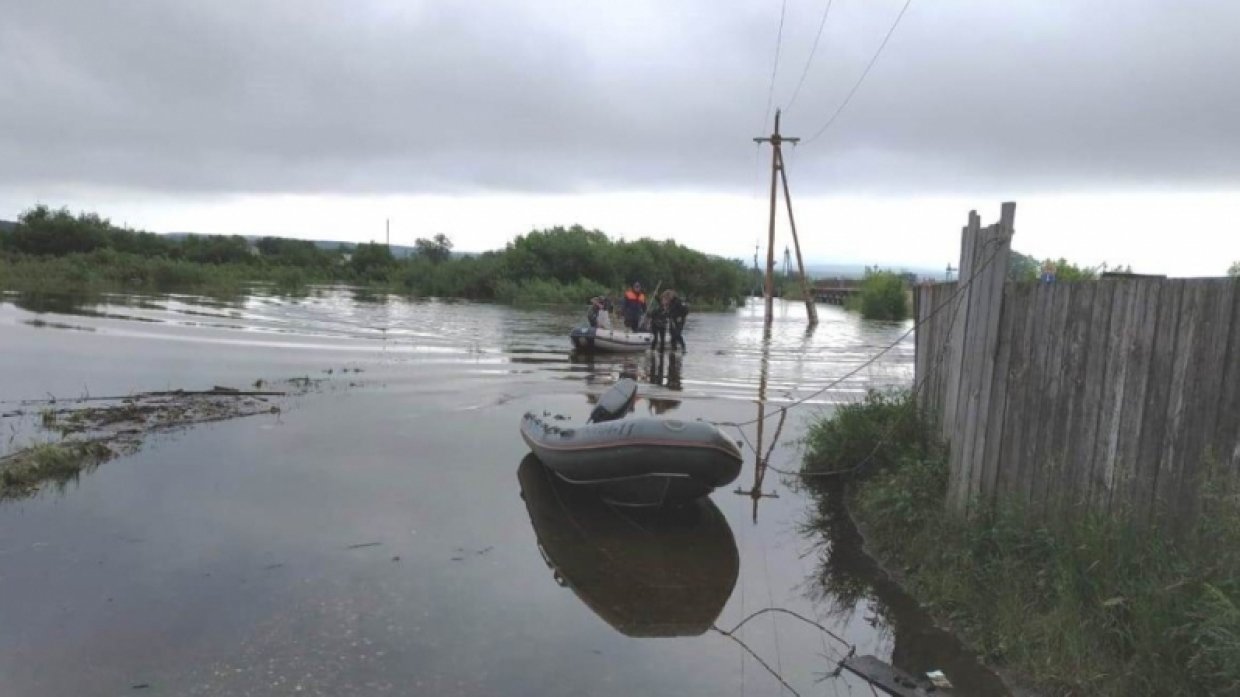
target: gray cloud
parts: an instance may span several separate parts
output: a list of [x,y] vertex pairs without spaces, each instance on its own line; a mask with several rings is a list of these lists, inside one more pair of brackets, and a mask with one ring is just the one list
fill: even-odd
[[[355,192],[378,193],[688,189],[749,191],[755,180],[753,135],[758,135],[771,67],[779,2],[690,0],[658,2],[299,2],[10,2],[0,25],[0,187],[40,185],[112,186],[169,192]],[[1240,184],[1240,41],[1240,2],[981,2],[917,0],[855,100],[831,130],[792,155],[796,192],[1050,190],[1129,187],[1229,187]],[[786,131],[808,137],[823,124],[855,80],[903,3],[838,0],[802,94],[786,119]],[[823,3],[790,0],[775,102],[787,101],[804,64]]]

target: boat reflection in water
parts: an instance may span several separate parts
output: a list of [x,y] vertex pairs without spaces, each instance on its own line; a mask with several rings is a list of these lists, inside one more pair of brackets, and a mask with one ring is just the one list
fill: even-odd
[[634,637],[697,636],[709,630],[731,595],[738,576],[739,558],[733,534],[722,512],[706,497],[676,508],[632,510],[610,506],[592,494],[556,479],[532,454],[523,460],[518,470],[520,486],[540,550],[557,583],[571,589],[595,613],[621,633]]

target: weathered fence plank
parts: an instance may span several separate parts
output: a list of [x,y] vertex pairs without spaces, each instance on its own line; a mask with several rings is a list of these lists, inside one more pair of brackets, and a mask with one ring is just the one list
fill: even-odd
[[985,466],[986,437],[994,408],[995,371],[999,349],[999,334],[1004,286],[1007,275],[1009,249],[1015,213],[1015,203],[1006,203],[1002,205],[1000,222],[990,227],[983,238],[986,246],[980,253],[984,274],[978,281],[984,284],[978,289],[985,304],[979,314],[981,321],[975,332],[981,337],[973,366],[979,381],[976,385],[976,425],[970,427],[968,438],[969,478],[965,510],[969,509],[969,502],[981,498]]
[[1090,493],[1090,506],[1094,511],[1108,512],[1114,484],[1121,412],[1124,400],[1125,378],[1128,364],[1126,359],[1131,339],[1127,331],[1132,320],[1135,283],[1131,281],[1120,281],[1117,285],[1113,298],[1110,322],[1108,330],[1107,371],[1103,377],[1104,385],[1103,403],[1100,408],[1100,433],[1094,449],[1094,470]]
[[1089,345],[1085,370],[1081,410],[1077,421],[1079,428],[1073,440],[1070,452],[1070,466],[1074,472],[1074,487],[1077,492],[1077,500],[1086,511],[1091,506],[1091,492],[1095,476],[1095,446],[1100,430],[1104,382],[1102,378],[1106,375],[1109,350],[1109,329],[1116,284],[1112,282],[1090,284],[1095,289],[1091,311],[1089,332],[1086,340]]
[[1078,283],[1070,286],[1063,343],[1063,403],[1062,416],[1054,419],[1048,459],[1058,468],[1057,478],[1060,495],[1048,501],[1051,514],[1056,515],[1075,510],[1083,504],[1078,474],[1073,468],[1072,454],[1079,442],[1079,435],[1085,421],[1082,417],[1083,404],[1085,400],[1086,370],[1089,352],[1088,338],[1096,288],[1094,283]]
[[1061,468],[1052,459],[1055,423],[1063,411],[1059,408],[1064,385],[1063,347],[1067,318],[1068,301],[1074,287],[1070,284],[1054,284],[1047,287],[1051,294],[1049,314],[1047,318],[1047,336],[1042,363],[1043,373],[1039,381],[1043,388],[1037,401],[1038,413],[1038,430],[1030,456],[1036,467],[1036,476],[1043,486],[1033,486],[1034,504],[1045,513],[1051,499],[1063,495],[1062,484],[1058,479],[1061,475]]
[[[1159,480],[1163,462],[1162,447],[1168,436],[1169,413],[1171,402],[1171,379],[1153,379],[1149,390],[1137,450],[1135,467],[1139,490],[1151,492],[1148,497],[1134,499],[1132,503],[1136,516],[1143,520],[1153,517],[1157,509],[1155,502],[1159,497]],[[1181,315],[1180,308],[1184,287],[1184,281],[1171,281],[1164,285],[1158,302],[1145,321],[1155,324],[1155,339],[1151,361],[1151,374],[1158,376],[1170,376],[1173,369]]]
[[[956,408],[951,436],[950,469],[948,488],[948,505],[960,513],[966,513],[969,503],[980,489],[983,445],[979,437],[987,423],[1002,297],[1002,290],[1007,271],[1007,257],[1015,211],[1014,204],[1004,204],[1000,223],[980,229],[980,218],[971,211],[965,251],[971,258],[961,260],[965,327],[961,352],[961,371],[956,392]],[[962,270],[968,267],[968,277]]]
[[[996,358],[993,373],[993,390],[990,409],[992,415],[982,433],[984,441],[982,449],[982,479],[980,489],[981,506],[990,506],[1003,486],[1000,482],[1000,455],[1003,443],[1007,411],[1007,392],[1015,331],[1017,313],[1012,311],[1001,312],[997,338]],[[1010,308],[1025,287],[1013,284],[1006,284],[1003,291],[1003,308]]]
[[1013,314],[1012,326],[1011,353],[1006,380],[1009,387],[1007,391],[1007,404],[1002,432],[1002,441],[999,445],[1000,479],[1003,497],[1014,499],[1023,492],[1022,486],[1020,449],[1024,432],[1024,406],[1025,392],[1014,387],[1024,384],[1029,371],[1034,329],[1037,285],[1029,283],[1016,285],[1018,291],[1012,295],[1012,305],[1004,307],[1004,314]]
[[1040,441],[1047,385],[1046,380],[1049,347],[1053,343],[1052,326],[1055,286],[1039,285],[1035,292],[1036,298],[1029,373],[1023,386],[1025,423],[1024,436],[1017,456],[1021,459],[1021,475],[1023,495],[1020,502],[1032,506],[1040,502],[1042,496],[1041,477],[1042,464],[1039,458]]
[[1120,424],[1116,455],[1116,463],[1111,511],[1113,515],[1133,516],[1133,501],[1142,495],[1136,488],[1136,461],[1147,391],[1151,380],[1150,367],[1155,335],[1155,323],[1149,320],[1149,308],[1156,307],[1162,282],[1154,280],[1137,280],[1133,310],[1129,317],[1128,329],[1131,339],[1127,357],[1128,370],[1125,376],[1125,397],[1120,416]]
[[1226,357],[1219,347],[1225,340],[1229,327],[1225,327],[1231,309],[1229,304],[1230,296],[1225,286],[1202,279],[1188,281],[1190,288],[1199,290],[1198,320],[1186,384],[1190,397],[1185,411],[1186,417],[1178,436],[1182,461],[1179,504],[1177,508],[1177,523],[1193,519],[1197,511],[1202,478],[1212,463],[1206,461],[1210,455],[1208,446],[1217,425],[1218,415],[1216,410],[1221,389],[1219,378],[1221,363]]
[[1186,419],[1193,397],[1190,382],[1190,367],[1200,319],[1201,287],[1182,281],[1181,299],[1177,311],[1179,316],[1175,352],[1166,379],[1169,384],[1168,408],[1164,423],[1160,467],[1165,475],[1159,488],[1156,483],[1158,497],[1165,508],[1161,513],[1170,518],[1176,517],[1182,482],[1185,475],[1184,445],[1182,435],[1185,431]]
[[1221,375],[1222,385],[1217,409],[1219,425],[1210,449],[1219,459],[1220,466],[1235,473],[1240,473],[1240,277],[1231,283],[1228,290],[1231,300],[1232,311],[1230,316],[1227,346],[1224,356],[1223,370]]
[[969,300],[973,293],[973,266],[977,235],[980,228],[980,219],[975,211],[970,211],[968,224],[962,231],[961,257],[959,267],[959,281],[955,299],[950,309],[952,314],[951,337],[947,341],[946,394],[942,436],[945,442],[950,444],[959,418],[961,382],[965,374],[963,368],[965,338],[967,334]]

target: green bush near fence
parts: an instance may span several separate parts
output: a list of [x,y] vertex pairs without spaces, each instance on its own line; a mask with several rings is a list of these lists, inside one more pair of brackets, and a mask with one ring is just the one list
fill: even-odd
[[891,272],[880,271],[868,273],[862,282],[860,292],[847,300],[846,308],[860,313],[863,319],[895,321],[903,320],[909,317],[909,302],[904,280],[900,275]]
[[[843,407],[809,430],[803,472],[845,469],[874,452],[878,454],[853,482],[849,508],[866,534],[867,546],[888,568],[899,569],[906,589],[991,663],[1011,667],[1051,694],[1128,695],[1240,695],[1240,483],[1235,475],[1212,466],[1201,482],[1203,511],[1194,524],[1174,538],[1114,518],[1088,515],[1052,526],[1010,504],[965,521],[945,514],[948,468],[945,452],[931,443],[930,432],[906,396],[873,395],[863,403]],[[805,480],[815,492],[814,477]]]

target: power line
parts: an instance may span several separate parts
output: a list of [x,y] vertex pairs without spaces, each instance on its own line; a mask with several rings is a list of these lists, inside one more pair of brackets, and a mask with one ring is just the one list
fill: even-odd
[[849,103],[876,63],[882,52],[894,33],[904,15],[911,4],[912,0],[907,0],[892,24],[886,35],[859,78],[840,105],[824,125],[810,137],[805,140],[807,144],[815,140],[833,124]]
[[781,9],[777,35],[776,47],[768,92],[768,97],[761,127],[765,128],[766,121],[769,117],[773,100],[773,96],[782,47],[782,33],[784,26],[787,0],[781,0]]
[[821,19],[816,36],[802,73],[787,106],[784,109],[785,114],[790,109],[796,100],[809,72],[821,38],[832,4],[832,0],[828,0]]

